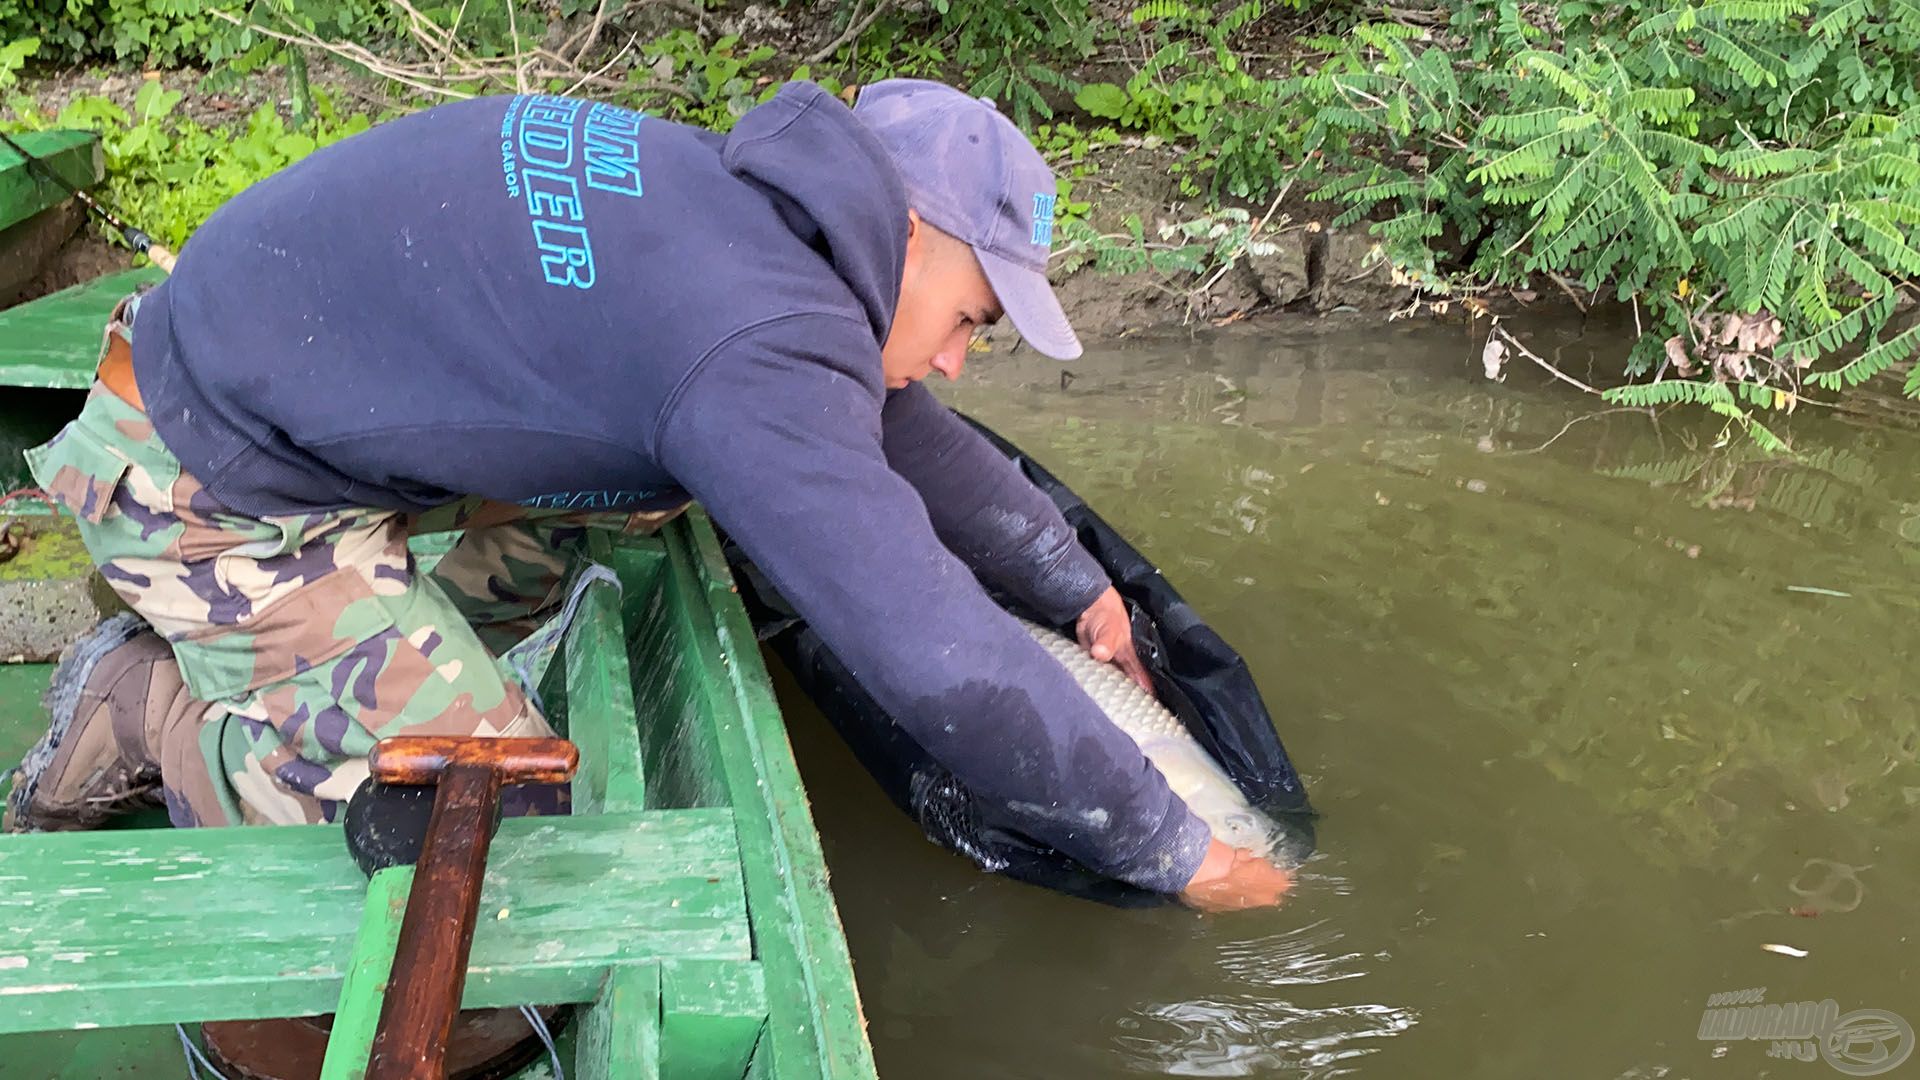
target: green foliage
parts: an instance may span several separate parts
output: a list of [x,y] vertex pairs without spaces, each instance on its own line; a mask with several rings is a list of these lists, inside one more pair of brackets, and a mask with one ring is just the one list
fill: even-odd
[[215,14],[222,11],[256,24],[278,28],[297,27],[331,40],[342,38],[376,46],[393,40],[404,23],[398,10],[380,0],[193,0],[0,0],[0,41],[32,32],[44,40],[43,58],[65,63],[112,61],[164,67],[190,63],[210,67],[233,64],[241,73],[284,56],[282,45]]
[[[1061,245],[1053,253],[1058,266],[1068,273],[1089,266],[1099,272],[1124,274],[1152,270],[1169,277],[1202,274],[1231,264],[1248,255],[1272,254],[1276,249],[1272,243],[1254,238],[1254,223],[1247,211],[1229,206],[1190,220],[1162,225],[1151,240],[1139,215],[1129,215],[1122,221],[1123,233],[1102,233],[1078,216],[1060,222]],[[1186,290],[1169,288],[1169,292],[1184,295]]]
[[972,93],[992,99],[1018,123],[1027,127],[1037,118],[1053,119],[1054,109],[1047,93],[1071,94],[1078,86],[1060,67],[1093,54],[1097,22],[1090,16],[1087,0],[990,0],[986,3],[963,0],[929,0],[941,39],[952,41],[951,55]]
[[775,86],[757,87],[758,68],[774,56],[774,49],[764,45],[743,50],[738,35],[726,35],[707,45],[690,29],[673,29],[643,48],[644,65],[633,69],[635,82],[654,77],[679,85],[689,97],[676,101],[661,95],[636,94],[634,104],[662,108],[670,103],[678,110],[674,117],[718,131],[729,131],[737,119],[760,100],[774,92]]
[[[1309,82],[1316,118],[1305,139],[1337,173],[1318,193],[1347,207],[1335,225],[1366,219],[1397,263],[1459,286],[1518,284],[1550,272],[1637,302],[1652,319],[1629,367],[1641,374],[1677,349],[1712,368],[1715,384],[1752,382],[1754,391],[1703,396],[1684,381],[1661,391],[1735,417],[1764,445],[1775,440],[1746,407],[1790,405],[1808,384],[1829,389],[1856,384],[1914,355],[1920,340],[1912,330],[1883,339],[1900,290],[1920,276],[1920,59],[1909,44],[1920,32],[1920,5],[1906,0],[1636,0],[1603,6],[1569,0],[1542,10],[1509,0],[1467,0],[1439,36],[1396,24],[1361,24]],[[1703,332],[1720,314],[1771,313],[1783,323],[1778,346],[1734,349]],[[1833,358],[1851,348],[1859,355],[1843,365]]]
[[88,96],[74,99],[54,118],[29,113],[20,119],[30,128],[53,126],[91,130],[99,133],[108,166],[103,198],[162,243],[177,250],[201,221],[239,192],[323,146],[368,128],[371,120],[363,114],[340,116],[324,93],[316,93],[313,121],[298,131],[268,105],[259,107],[240,130],[211,129],[174,114],[182,95],[156,81],[144,82],[130,112],[106,97]]
[[1145,63],[1123,83],[1086,83],[1075,95],[1075,104],[1091,116],[1189,146],[1182,187],[1189,196],[1201,193],[1194,174],[1210,178],[1209,194],[1255,197],[1279,186],[1298,150],[1300,126],[1287,106],[1298,97],[1298,82],[1257,77],[1246,69],[1235,42],[1269,11],[1263,0],[1249,0],[1220,12],[1174,0],[1152,0],[1132,10],[1128,21],[1141,28],[1155,48]]
[[1115,144],[1121,138],[1113,128],[1103,126],[1084,132],[1074,125],[1062,122],[1040,125],[1031,135],[1033,142],[1055,173],[1057,182],[1056,222],[1062,222],[1085,217],[1091,208],[1091,202],[1076,198],[1076,190],[1097,171],[1091,155],[1094,149]]
[[18,81],[18,73],[39,50],[41,43],[38,38],[27,37],[19,40],[0,44],[0,90],[8,89]]

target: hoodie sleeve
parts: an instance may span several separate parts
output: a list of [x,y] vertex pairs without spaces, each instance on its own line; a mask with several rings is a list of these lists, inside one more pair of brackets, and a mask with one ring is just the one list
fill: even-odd
[[1112,584],[1096,559],[1083,548],[1053,502],[977,432],[932,395],[922,383],[889,393],[882,411],[882,442],[888,464],[917,490],[939,538],[989,584],[1017,596],[1055,625],[1072,622]]
[[731,535],[874,698],[911,736],[974,791],[1012,810],[1019,828],[1101,873],[1154,891],[1178,892],[1199,868],[1211,836],[1129,738],[1112,725],[1057,662],[988,597],[968,569],[942,544],[918,494],[888,463],[882,447],[881,391],[835,368],[879,357],[864,328],[830,316],[795,316],[735,341],[696,371],[664,414],[655,439],[658,459]]

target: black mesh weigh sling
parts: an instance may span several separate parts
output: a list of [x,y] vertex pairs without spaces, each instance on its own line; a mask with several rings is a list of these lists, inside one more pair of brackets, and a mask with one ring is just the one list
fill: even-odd
[[[1104,567],[1129,607],[1136,647],[1152,675],[1158,697],[1217,760],[1254,806],[1281,819],[1298,856],[1311,849],[1313,810],[1243,658],[1204,622],[1152,564],[1065,484],[1015,446],[979,422],[963,416],[1053,500],[1083,544]],[[758,637],[771,648],[894,803],[914,818],[934,842],[965,855],[983,868],[1069,894],[1129,907],[1159,902],[1165,898],[1104,877],[1029,836],[991,824],[1005,819],[930,757],[863,690],[817,636],[730,540],[725,549]],[[994,595],[1005,609],[1036,622],[1043,621],[1010,597]]]

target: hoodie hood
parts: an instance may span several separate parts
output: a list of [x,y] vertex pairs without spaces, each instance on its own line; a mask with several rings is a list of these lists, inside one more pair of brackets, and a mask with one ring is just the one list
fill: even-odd
[[894,316],[904,268],[908,202],[904,184],[879,141],[841,101],[814,83],[798,81],[786,84],[774,98],[744,114],[723,143],[722,163],[729,172],[767,193],[790,231],[827,258],[862,306],[878,341],[885,341]]

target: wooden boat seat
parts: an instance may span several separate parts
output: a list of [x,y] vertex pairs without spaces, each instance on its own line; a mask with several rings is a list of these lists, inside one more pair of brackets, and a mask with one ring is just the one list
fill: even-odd
[[[362,916],[368,881],[348,855],[338,827],[306,827],[130,830],[11,837],[0,848],[0,1032],[324,1014],[334,1010]],[[465,996],[467,1007],[593,1001],[614,967],[653,962],[751,960],[751,945],[733,814],[728,810],[696,808],[503,821],[488,864]]]
[[[589,536],[592,556],[619,577],[588,588],[542,691],[549,718],[582,750],[572,816],[506,820],[491,848],[463,1003],[469,1007],[581,1003],[559,1043],[571,1079],[739,1080],[743,1077],[870,1080],[874,1074],[845,949],[804,796],[747,621],[705,517],[693,513],[654,537]],[[405,895],[374,903],[336,825],[182,830],[152,829],[0,837],[0,1034],[334,1013],[345,982],[380,985],[363,960],[390,951]],[[378,1012],[363,998],[334,1034]],[[447,540],[420,545],[426,563]],[[339,1080],[361,1075],[350,1063]]]

